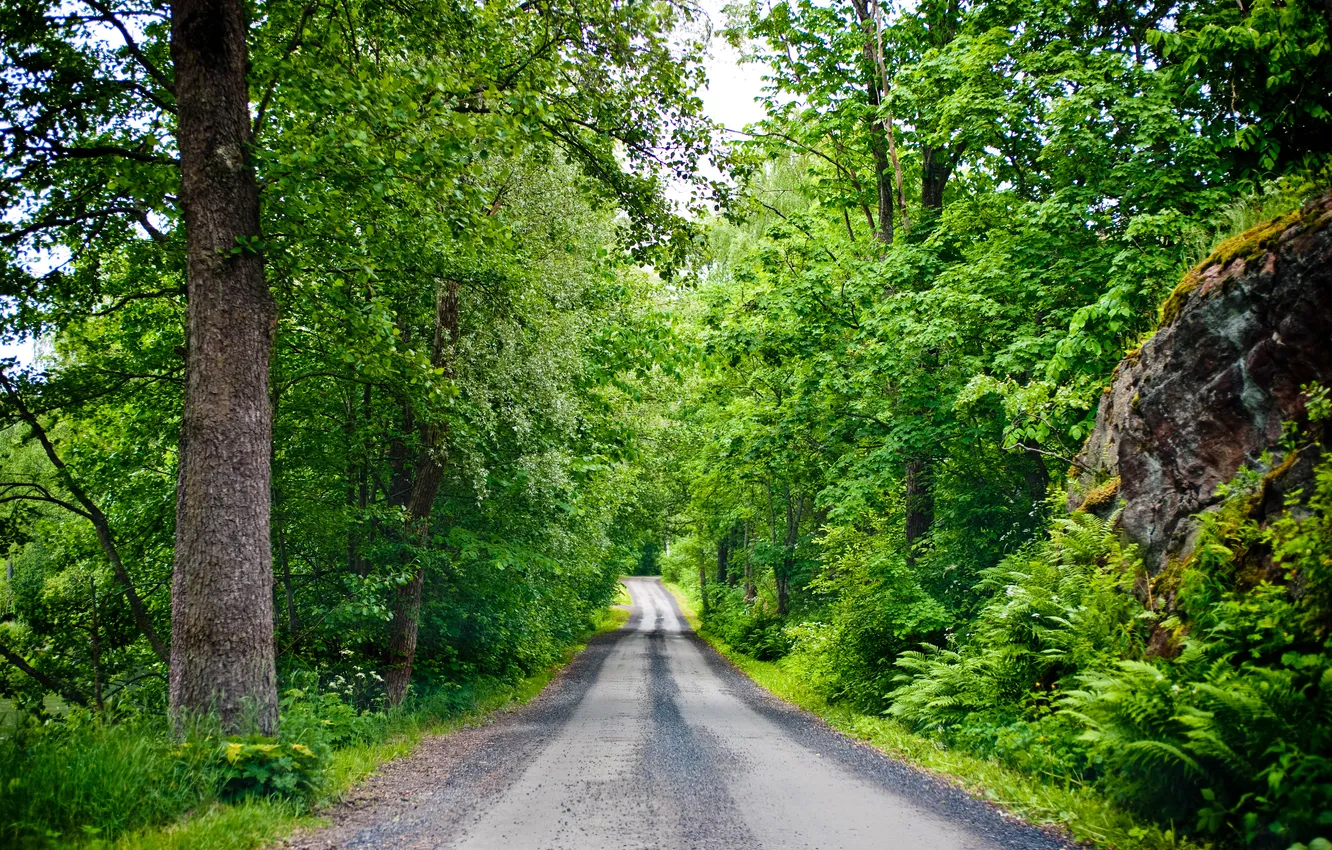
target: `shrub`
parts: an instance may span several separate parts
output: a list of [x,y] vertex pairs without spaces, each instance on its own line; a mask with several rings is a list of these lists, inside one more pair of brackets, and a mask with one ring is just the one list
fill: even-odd
[[218,751],[217,772],[220,778],[220,797],[232,801],[249,796],[266,797],[274,796],[308,798],[316,788],[320,763],[319,758],[308,745],[297,743],[281,743],[273,739],[256,736],[246,738],[230,739],[222,743]]
[[321,756],[333,749],[381,739],[386,732],[388,718],[383,712],[359,711],[345,701],[339,693],[298,688],[289,688],[284,692],[280,702],[282,711],[282,737],[285,742],[303,744]]
[[[1332,457],[1314,465],[1315,492],[1291,496],[1285,513],[1264,527],[1254,517],[1267,485],[1265,476],[1244,470],[1224,489],[1221,508],[1205,514],[1192,557],[1147,584],[1132,550],[1122,546],[1110,521],[1080,514],[1053,522],[1050,536],[985,574],[989,602],[955,643],[902,653],[890,713],[957,746],[1029,771],[1090,782],[1127,807],[1229,844],[1257,847],[1322,846],[1332,827],[1332,650],[1327,583],[1332,554]],[[1174,598],[1168,615],[1149,606],[1162,598]],[[1147,606],[1132,593],[1134,581]]]
[[1103,520],[1084,512],[1054,521],[1049,539],[1015,554],[984,574],[983,587],[991,596],[955,649],[929,645],[901,653],[889,713],[917,729],[938,731],[964,722],[973,712],[999,712],[1031,720],[1048,712],[1067,676],[1113,665],[1119,658],[1140,652],[1153,619],[1128,592],[1141,566],[1134,550],[1120,541],[1114,527],[1116,516]]

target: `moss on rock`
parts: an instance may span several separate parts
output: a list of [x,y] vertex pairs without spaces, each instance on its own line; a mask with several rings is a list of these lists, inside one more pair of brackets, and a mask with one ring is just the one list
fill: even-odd
[[1075,512],[1090,512],[1111,505],[1117,496],[1121,485],[1121,480],[1120,476],[1115,476],[1089,492]]
[[1201,285],[1205,271],[1215,266],[1227,267],[1236,260],[1241,259],[1248,263],[1259,259],[1275,247],[1282,234],[1292,227],[1308,223],[1317,227],[1323,224],[1323,207],[1315,205],[1296,210],[1256,226],[1223,241],[1200,263],[1189,271],[1162,305],[1160,325],[1167,326],[1177,320],[1188,298]]

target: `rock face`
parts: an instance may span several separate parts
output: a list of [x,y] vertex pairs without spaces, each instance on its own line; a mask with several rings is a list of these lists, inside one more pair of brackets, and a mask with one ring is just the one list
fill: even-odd
[[[1145,345],[1122,361],[1102,399],[1095,429],[1077,460],[1082,469],[1070,486],[1069,509],[1102,510],[1123,500],[1122,529],[1141,548],[1147,568],[1154,573],[1191,550],[1199,523],[1192,516],[1217,504],[1216,487],[1234,477],[1240,466],[1260,467],[1263,453],[1280,444],[1284,422],[1305,418],[1302,385],[1315,381],[1332,388],[1332,196],[1330,192],[1300,210],[1228,240],[1186,277],[1162,309],[1162,326]],[[1278,469],[1263,504],[1279,510],[1283,493],[1304,485],[1312,462],[1303,462]]]

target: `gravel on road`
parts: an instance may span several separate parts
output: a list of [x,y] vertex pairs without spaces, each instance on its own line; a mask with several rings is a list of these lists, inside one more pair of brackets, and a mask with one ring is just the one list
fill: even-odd
[[628,624],[593,640],[541,696],[524,706],[494,715],[490,723],[427,739],[410,757],[392,763],[325,814],[331,825],[296,836],[290,845],[305,850],[380,848],[457,848],[461,850],[847,850],[914,850],[918,848],[992,848],[1008,850],[1051,850],[1076,847],[1071,841],[1023,822],[929,774],[839,734],[817,718],[767,694],[697,637],[683,619],[674,600],[656,578],[625,579],[634,603]]

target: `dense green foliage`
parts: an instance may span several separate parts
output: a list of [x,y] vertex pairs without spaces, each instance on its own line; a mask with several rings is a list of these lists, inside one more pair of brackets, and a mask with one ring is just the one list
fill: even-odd
[[[1157,326],[1161,302],[1217,239],[1293,208],[1327,182],[1332,139],[1332,19],[1312,0],[1175,0],[1148,6],[1059,2],[739,2],[728,8],[723,35],[767,65],[766,116],[718,152],[694,91],[702,81],[695,8],[675,2],[251,3],[251,90],[265,238],[234,250],[261,252],[279,310],[272,364],[272,538],[282,738],[193,736],[184,747],[166,733],[166,657],[185,342],[184,250],[166,6],[153,0],[0,0],[0,291],[3,341],[40,340],[35,362],[0,362],[0,547],[9,567],[0,583],[0,836],[37,843],[91,831],[110,839],[222,799],[311,798],[335,753],[388,739],[398,717],[455,713],[476,683],[517,681],[558,661],[614,596],[616,574],[657,571],[698,591],[706,629],[753,658],[780,662],[831,704],[890,717],[954,747],[1057,782],[1083,784],[1163,825],[1225,844],[1285,847],[1331,833],[1331,465],[1305,508],[1261,528],[1243,510],[1262,480],[1242,475],[1188,567],[1151,581],[1110,520],[1064,512],[1057,495],[1115,363]],[[424,569],[414,701],[389,711],[381,678],[395,592]],[[414,470],[423,457],[445,468],[423,538],[405,523]],[[714,217],[667,200],[670,179],[718,202]],[[1256,545],[1278,569],[1256,581],[1245,557]],[[708,154],[727,171],[724,184],[698,176]],[[1317,453],[1321,433],[1283,450]]]
[[[1327,184],[1329,18],[1314,4],[1169,3],[1148,8],[1056,3],[924,3],[907,6],[793,3],[733,5],[729,36],[770,65],[767,118],[748,130],[734,152],[744,181],[728,216],[714,224],[695,288],[674,301],[678,330],[699,356],[666,414],[671,434],[647,462],[669,508],[663,573],[697,593],[706,630],[735,650],[779,663],[834,705],[887,716],[958,748],[1056,782],[1083,784],[1169,829],[1223,844],[1285,847],[1330,833],[1325,632],[1314,618],[1326,582],[1326,513],[1294,513],[1268,529],[1242,524],[1233,510],[1213,517],[1209,540],[1184,574],[1152,578],[1109,520],[1063,508],[1064,472],[1090,430],[1101,391],[1117,362],[1157,327],[1160,306],[1186,270],[1222,238],[1292,209]],[[1263,584],[1242,563],[1258,536],[1280,564]],[[1236,501],[1258,484],[1248,478],[1233,484]]]

